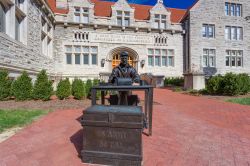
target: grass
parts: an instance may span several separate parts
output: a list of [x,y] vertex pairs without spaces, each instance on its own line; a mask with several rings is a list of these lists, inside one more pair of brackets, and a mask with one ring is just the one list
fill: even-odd
[[236,103],[244,105],[250,105],[250,97],[246,97],[248,98],[237,98],[226,100],[229,102]]
[[0,133],[7,129],[15,127],[21,127],[26,125],[30,123],[36,119],[37,119],[41,116],[46,114],[50,111],[36,110],[1,110],[0,108]]

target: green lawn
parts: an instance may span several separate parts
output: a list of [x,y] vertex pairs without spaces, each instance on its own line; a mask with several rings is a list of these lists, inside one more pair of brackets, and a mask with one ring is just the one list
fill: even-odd
[[4,131],[6,129],[14,127],[20,127],[26,125],[30,123],[34,120],[38,118],[43,115],[47,114],[50,111],[36,110],[1,110],[0,108],[0,133]]
[[250,97],[246,98],[238,98],[226,100],[229,102],[236,103],[244,105],[250,105]]

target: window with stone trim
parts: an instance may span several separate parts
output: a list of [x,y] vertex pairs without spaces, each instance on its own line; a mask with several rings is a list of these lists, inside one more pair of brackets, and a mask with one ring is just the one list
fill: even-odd
[[52,57],[53,51],[53,39],[52,37],[53,33],[52,35],[53,28],[51,24],[43,17],[41,17],[41,23],[42,27],[41,36],[41,46],[42,54],[43,54],[49,57]]
[[225,2],[225,15],[228,16],[236,16],[241,17],[242,15],[242,4],[233,3]]
[[6,12],[4,7],[0,2],[0,32],[6,32]]
[[215,25],[211,24],[203,24],[202,29],[202,36],[206,38],[215,38]]
[[167,27],[167,21],[166,20],[167,16],[166,15],[156,14],[154,16],[154,28],[159,29],[166,29]]
[[203,53],[202,60],[203,64],[201,65],[204,67],[215,67],[216,63],[216,50],[214,49],[205,49],[207,48],[203,49]]
[[175,53],[173,49],[154,49],[150,48],[149,50],[148,48],[148,66],[154,66],[158,67],[162,66],[162,67],[166,66],[164,67],[170,66],[174,67],[174,57]]
[[65,46],[66,64],[73,64],[74,61],[74,65],[98,65],[98,47],[96,46],[89,46],[73,45],[69,45]]
[[226,50],[225,65],[228,67],[243,67],[243,51],[241,50]]
[[74,22],[81,23],[89,23],[89,9],[84,7],[74,7]]
[[19,41],[24,43],[24,34],[25,36],[24,31],[25,33],[24,29],[26,25],[23,24],[25,24],[24,21],[26,17],[25,4],[28,3],[24,0],[15,0],[15,40]]
[[242,27],[230,26],[226,26],[225,29],[225,39],[228,40],[243,40],[243,29]]
[[116,10],[116,17],[117,17],[116,21],[118,26],[123,26],[127,27],[130,26],[130,12],[128,11],[122,11],[118,10],[117,12]]

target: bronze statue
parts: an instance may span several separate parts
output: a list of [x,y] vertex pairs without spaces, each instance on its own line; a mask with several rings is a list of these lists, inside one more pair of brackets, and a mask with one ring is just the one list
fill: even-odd
[[[120,64],[113,69],[111,74],[109,78],[109,83],[116,84],[116,85],[120,83],[117,82],[122,82],[122,84],[127,85],[132,85],[132,83],[139,83],[140,81],[140,77],[137,72],[135,68],[134,68],[128,64],[128,53],[124,51],[120,53],[120,60],[121,60]],[[136,95],[132,95],[131,92],[127,91],[120,91],[118,97],[118,105],[129,105],[129,103],[137,103],[138,98],[137,97]],[[128,100],[133,100],[132,102],[128,102]],[[122,81],[119,81],[120,80]],[[128,99],[129,98],[131,99]]]
[[130,78],[132,79],[132,83],[139,83],[140,79],[140,78],[135,68],[134,68],[128,64],[128,53],[124,51],[120,53],[120,59],[121,61],[119,65],[114,68],[112,72],[110,77],[109,78],[109,83],[114,83],[116,78]]

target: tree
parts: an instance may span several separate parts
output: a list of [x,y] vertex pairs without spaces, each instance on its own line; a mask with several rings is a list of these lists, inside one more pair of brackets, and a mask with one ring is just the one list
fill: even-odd
[[62,80],[58,83],[57,87],[56,96],[61,100],[66,98],[70,96],[71,94],[71,86],[68,78],[64,79],[66,80]]
[[11,80],[9,80],[8,76],[8,72],[5,70],[0,70],[0,100],[5,100],[9,97],[11,96]]
[[45,101],[50,99],[51,96],[53,92],[52,81],[49,80],[47,75],[46,70],[42,70],[37,76],[37,80],[35,82],[33,92],[33,98],[36,99],[40,99]]
[[74,98],[79,100],[83,98],[84,94],[84,85],[82,80],[78,79],[74,79],[73,83],[72,84],[72,94],[74,97]]

